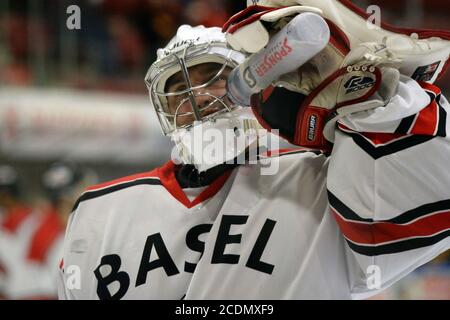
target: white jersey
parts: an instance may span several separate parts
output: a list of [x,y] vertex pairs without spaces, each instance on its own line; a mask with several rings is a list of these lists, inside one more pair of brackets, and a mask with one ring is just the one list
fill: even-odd
[[[424,85],[425,90],[414,81],[403,78],[397,94],[385,107],[352,115],[340,121],[332,154],[328,157],[324,154],[306,151],[293,151],[269,158],[271,163],[280,166],[277,175],[261,175],[263,164],[243,165],[220,177],[192,200],[188,199],[175,178],[175,166],[171,162],[158,169],[89,188],[78,201],[69,223],[65,240],[64,263],[60,276],[60,298],[67,299],[339,299],[365,298],[377,293],[450,247],[450,173],[447,166],[450,155],[450,142],[447,137],[449,104],[435,86]],[[79,270],[80,284],[74,285],[74,270]]]

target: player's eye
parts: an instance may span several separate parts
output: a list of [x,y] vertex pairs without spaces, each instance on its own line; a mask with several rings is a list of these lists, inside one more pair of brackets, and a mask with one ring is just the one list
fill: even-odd
[[222,87],[224,86],[226,81],[226,77],[222,76],[220,76],[220,77],[216,79],[213,83],[211,83],[210,87]]
[[187,86],[183,83],[179,83],[181,84],[177,84],[173,86],[172,86],[171,90],[172,88],[171,92],[174,92],[183,91],[187,89]]

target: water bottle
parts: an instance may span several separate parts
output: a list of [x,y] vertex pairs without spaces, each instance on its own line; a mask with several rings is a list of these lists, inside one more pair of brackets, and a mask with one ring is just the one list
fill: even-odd
[[307,12],[299,15],[293,19],[271,39],[265,48],[249,57],[241,64],[231,71],[227,81],[228,93],[228,98],[234,103],[243,106],[249,106],[251,96],[268,87],[273,81],[277,80],[280,76],[293,71],[297,69],[326,47],[330,37],[330,32],[327,24],[322,17],[314,13]]

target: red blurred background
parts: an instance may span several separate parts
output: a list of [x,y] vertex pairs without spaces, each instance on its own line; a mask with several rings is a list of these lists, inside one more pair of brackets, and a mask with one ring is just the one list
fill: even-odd
[[[65,0],[1,0],[0,8],[0,84],[20,86],[66,86],[86,89],[117,90],[146,93],[142,81],[146,69],[155,58],[155,49],[165,44],[175,32],[178,26],[183,23],[210,26],[221,26],[231,14],[244,7],[245,1],[206,0],[89,0],[69,1]],[[375,3],[381,7],[382,19],[390,23],[402,26],[445,29],[450,29],[450,2],[438,0],[400,0],[396,1],[376,0],[359,0],[354,2],[364,8]],[[65,11],[68,6],[75,3],[81,8],[82,24],[81,30],[68,31],[65,24],[68,15]],[[439,84],[450,90],[450,75]]]

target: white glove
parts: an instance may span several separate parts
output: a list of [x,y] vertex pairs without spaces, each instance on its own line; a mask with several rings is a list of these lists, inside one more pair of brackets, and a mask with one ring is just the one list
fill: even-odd
[[312,12],[321,15],[322,11],[316,8],[304,6],[296,6],[281,8],[265,8],[252,6],[231,17],[223,27],[223,31],[226,32],[226,37],[227,41],[232,48],[238,51],[245,51],[249,53],[254,53],[259,51],[267,45],[271,34],[281,29],[294,17],[303,12]]
[[327,141],[334,142],[336,122],[340,119],[351,114],[378,108],[383,107],[389,102],[392,97],[396,94],[400,78],[400,73],[396,68],[385,67],[380,70],[381,75],[376,77],[380,80],[377,90],[373,94],[369,94],[363,99],[357,99],[356,102],[350,103],[341,103],[341,106],[337,107],[325,124],[323,130],[323,136]]
[[[329,45],[297,70],[281,76],[275,84],[307,96],[304,101],[299,101],[299,110],[294,137],[287,137],[291,143],[305,147],[323,149],[327,150],[328,142],[334,142],[334,126],[336,121],[342,117],[351,113],[367,110],[383,106],[392,96],[396,90],[399,77],[399,73],[390,67],[397,68],[401,60],[396,58],[387,48],[385,44],[372,42],[357,44],[350,52],[341,49],[346,43],[345,39],[337,31],[334,38]],[[262,6],[251,6],[231,18],[224,28],[227,33],[227,42],[236,49],[254,52],[266,46],[268,39],[290,20],[301,12],[311,11],[322,15],[319,9],[309,7],[299,6],[297,1],[265,0],[257,4]],[[291,5],[291,7],[277,8],[277,7]]]

